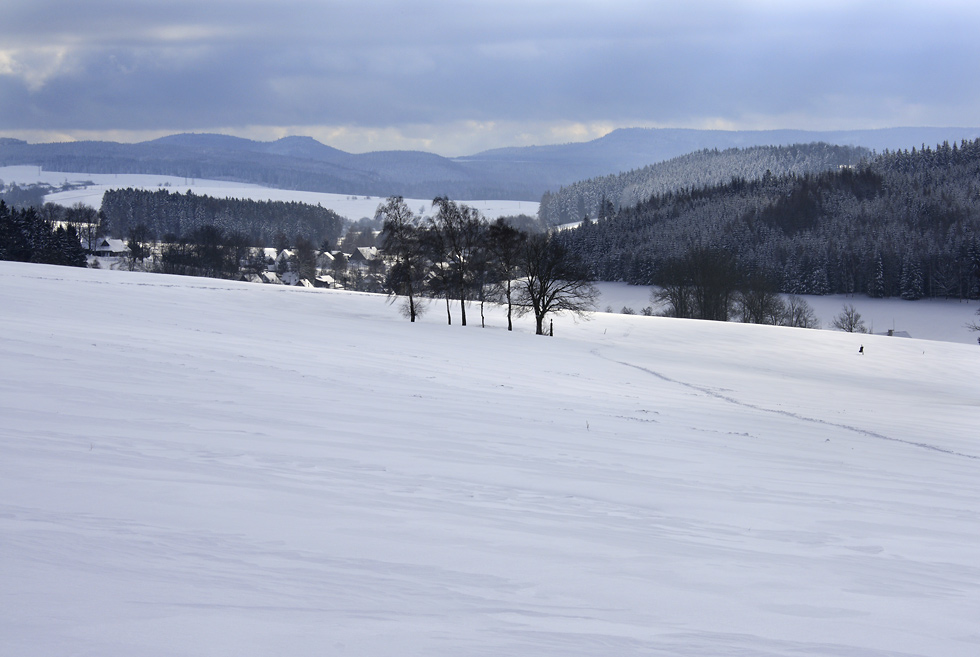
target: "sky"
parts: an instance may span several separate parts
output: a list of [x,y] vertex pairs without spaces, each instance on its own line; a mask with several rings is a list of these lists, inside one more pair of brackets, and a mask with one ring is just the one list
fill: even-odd
[[0,136],[38,142],[95,139],[134,142],[182,132],[217,132],[266,141],[292,135],[308,136],[350,152],[413,148],[455,157],[497,147],[563,143],[595,139],[619,127],[842,130],[906,126],[973,127],[980,123],[980,4],[970,0],[907,1],[897,0],[696,0],[682,3],[651,0],[356,0],[175,0],[166,2],[138,0],[5,0],[0,48]]

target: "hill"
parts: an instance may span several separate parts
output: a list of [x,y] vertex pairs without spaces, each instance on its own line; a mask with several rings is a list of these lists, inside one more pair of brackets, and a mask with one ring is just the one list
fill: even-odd
[[381,297],[153,275],[0,263],[0,304],[18,311],[0,314],[0,536],[0,635],[9,654],[242,655],[733,655],[976,655],[980,575],[975,556],[980,522],[980,449],[976,437],[976,346],[772,327],[602,314],[590,322],[557,321],[554,339],[503,331],[497,315],[487,330],[442,326],[439,315],[410,326]]
[[593,141],[551,146],[504,148],[453,158],[412,151],[394,151],[358,154],[347,153],[304,137],[290,137],[267,143],[223,135],[195,134],[174,135],[143,143],[85,142],[33,144],[13,139],[0,139],[0,166],[35,165],[49,170],[92,173],[149,174],[246,182],[281,188],[317,192],[380,196],[396,195],[430,199],[443,194],[458,200],[499,199],[538,201],[544,193],[578,181],[639,168],[699,150],[815,142],[891,150],[980,137],[980,128],[898,128],[885,130],[830,132],[796,131],[732,131],[664,129],[621,129]]
[[980,209],[976,185],[980,156],[980,140],[917,150],[886,152],[858,166],[804,174],[765,175],[752,179],[734,178],[727,183],[668,191],[562,234],[571,249],[591,263],[597,280],[691,287],[698,260],[706,258],[725,270],[715,279],[797,294],[866,293],[874,297],[900,296],[910,300],[926,297],[977,298],[980,293]]
[[[728,182],[733,178],[758,179],[767,174],[780,175],[816,173],[856,165],[870,157],[873,153],[864,147],[838,146],[818,142],[785,146],[759,146],[739,148],[701,150],[626,172],[580,181],[543,195],[539,212],[540,218],[551,225],[562,225],[582,220],[585,215],[595,219],[619,209],[637,205],[656,195],[660,195],[686,188],[712,186]],[[605,211],[601,206],[604,201],[608,204]]]

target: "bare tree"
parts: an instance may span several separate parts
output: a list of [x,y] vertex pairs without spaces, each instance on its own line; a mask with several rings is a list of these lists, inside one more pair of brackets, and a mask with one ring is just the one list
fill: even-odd
[[488,227],[487,240],[488,249],[492,253],[497,272],[497,281],[501,292],[500,296],[505,300],[507,307],[507,318],[508,332],[513,330],[512,318],[513,306],[513,281],[517,278],[523,250],[523,245],[528,238],[526,233],[513,227],[502,219],[499,219]]
[[782,300],[777,291],[777,287],[772,278],[760,273],[756,273],[746,277],[742,289],[736,294],[734,306],[735,314],[742,322],[760,324],[778,325],[785,314],[785,307]]
[[783,325],[792,327],[807,328],[820,328],[820,321],[816,316],[811,306],[801,297],[794,295],[789,295],[785,304],[785,310],[782,321]]
[[300,279],[304,279],[311,282],[315,280],[316,276],[316,250],[314,244],[307,238],[299,236],[296,241],[293,257],[295,260],[296,270]]
[[[980,321],[975,320],[966,324],[967,328],[972,331],[980,331]],[[980,315],[980,307],[976,312],[977,315]],[[980,338],[978,338],[978,342],[980,342]]]
[[219,278],[237,272],[237,263],[233,261],[234,253],[227,245],[224,232],[220,227],[209,224],[198,227],[191,236],[192,248],[195,270],[202,276]]
[[844,304],[840,313],[832,320],[832,326],[837,329],[842,331],[854,333],[866,333],[867,330],[859,312],[855,308],[852,304]]
[[[478,212],[469,206],[458,204],[444,196],[433,199],[433,206],[437,208],[437,213],[432,223],[432,229],[439,237],[438,241],[442,246],[448,268],[447,272],[456,296],[460,301],[461,325],[466,326],[466,302],[472,278],[472,260],[479,245],[482,231],[482,221]],[[447,298],[453,291],[446,289]]]
[[441,297],[445,300],[448,325],[452,325],[451,302],[453,295],[455,279],[454,272],[446,258],[443,237],[440,232],[430,225],[420,233],[422,250],[430,265],[426,286],[429,293],[435,297]]
[[385,203],[378,207],[376,217],[382,221],[381,248],[384,257],[390,264],[387,274],[387,287],[391,295],[401,295],[406,297],[404,313],[413,323],[423,311],[424,305],[419,303],[419,296],[422,291],[427,269],[418,219],[408,207],[403,198],[399,196],[388,197]]
[[667,303],[666,316],[727,321],[731,310],[737,276],[734,259],[727,250],[692,244],[684,255],[666,260],[660,267],[660,288],[651,298],[654,302]]
[[660,286],[651,292],[650,299],[653,304],[666,304],[666,308],[661,313],[666,316],[680,318],[694,318],[694,304],[693,287],[686,266],[679,259],[671,259],[663,262],[660,267]]
[[97,211],[93,208],[80,203],[76,203],[66,210],[66,221],[75,227],[77,233],[80,237],[83,244],[87,251],[92,252],[96,244],[98,228],[98,216]]
[[130,270],[134,269],[137,260],[142,264],[146,257],[150,255],[150,250],[149,246],[153,238],[150,230],[145,224],[139,223],[130,228],[128,237],[127,246],[130,251]]
[[718,248],[696,246],[691,248],[687,256],[692,278],[695,305],[700,319],[720,321],[728,321],[732,299],[735,291],[736,271],[734,258],[728,251]]
[[524,245],[522,263],[522,277],[520,281],[519,314],[534,312],[537,335],[544,335],[544,320],[548,313],[570,312],[583,317],[594,308],[599,293],[589,280],[587,267],[580,259],[573,257],[562,243],[551,234],[530,235]]
[[346,286],[348,277],[349,263],[346,255],[339,250],[334,256],[331,266],[335,280],[339,282],[341,286]]

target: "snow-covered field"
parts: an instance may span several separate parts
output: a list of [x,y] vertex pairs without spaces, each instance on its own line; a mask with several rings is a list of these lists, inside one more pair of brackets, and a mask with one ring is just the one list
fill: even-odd
[[[977,344],[978,333],[967,328],[968,323],[980,322],[980,317],[976,313],[979,306],[976,301],[933,299],[906,301],[899,299],[873,299],[863,295],[841,295],[809,296],[803,297],[814,310],[822,328],[830,329],[834,318],[841,313],[843,304],[853,305],[859,313],[869,332],[885,335],[890,330],[921,339]],[[650,300],[651,288],[620,283],[603,282],[596,285],[601,291],[600,309],[620,313],[624,307],[631,308],[638,313],[645,307],[652,307],[656,311],[660,308]]]
[[[85,186],[72,190],[50,194],[44,200],[66,206],[80,203],[96,208],[100,207],[104,191],[129,188],[150,190],[165,189],[173,193],[185,193],[189,190],[198,195],[206,195],[215,198],[236,198],[258,200],[302,202],[327,208],[352,221],[367,217],[373,217],[377,208],[385,199],[377,197],[336,194],[277,189],[251,184],[167,176],[132,174],[97,174],[42,171],[33,166],[0,166],[0,179],[9,184],[25,185],[42,183],[60,187],[68,183]],[[534,202],[502,200],[463,201],[493,221],[496,217],[524,214],[536,216],[539,204]],[[414,212],[428,216],[432,214],[431,199],[405,199]]]
[[980,352],[977,345],[600,313],[587,323],[557,318],[554,338],[532,336],[528,320],[508,334],[495,310],[487,328],[446,326],[439,305],[413,326],[380,296],[100,270],[83,270],[1,262],[0,275],[0,655],[251,656],[781,655],[975,657],[980,651]]

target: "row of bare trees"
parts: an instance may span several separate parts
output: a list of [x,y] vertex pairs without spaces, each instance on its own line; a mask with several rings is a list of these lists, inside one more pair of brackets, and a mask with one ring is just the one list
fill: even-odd
[[807,302],[799,296],[791,295],[784,301],[773,278],[760,271],[740,272],[735,257],[724,249],[692,244],[683,255],[665,260],[661,265],[661,285],[653,290],[651,300],[664,306],[663,314],[673,317],[725,321],[734,319],[741,322],[811,328],[819,328],[819,321]]
[[544,321],[548,314],[567,312],[581,315],[593,309],[598,293],[589,280],[587,266],[565,248],[561,241],[546,233],[530,234],[513,227],[502,220],[490,223],[472,208],[443,197],[434,199],[435,215],[426,221],[413,213],[402,197],[389,197],[378,209],[377,216],[383,223],[380,247],[388,263],[386,286],[390,293],[404,298],[403,312],[413,323],[423,310],[428,299],[441,297],[445,302],[448,323],[452,325],[452,306],[458,301],[461,325],[467,325],[467,303],[479,303],[481,326],[485,324],[484,306],[488,302],[499,302],[507,307],[508,331],[513,329],[512,315],[534,314],[537,335],[545,334]]

